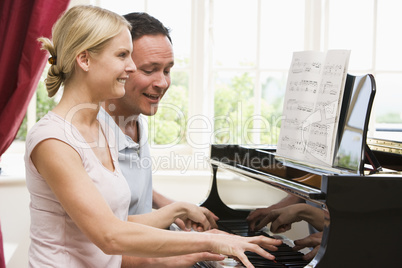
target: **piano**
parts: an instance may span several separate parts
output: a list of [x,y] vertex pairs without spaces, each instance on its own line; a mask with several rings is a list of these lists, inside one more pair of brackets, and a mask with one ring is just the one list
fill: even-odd
[[[246,220],[250,210],[244,209],[233,209],[223,202],[219,195],[218,186],[218,170],[224,170],[245,178],[259,181],[315,204],[326,210],[330,217],[326,219],[320,248],[314,259],[308,262],[301,259],[302,253],[292,251],[290,246],[285,244],[276,254],[276,262],[265,260],[258,256],[249,255],[251,262],[257,267],[314,267],[318,268],[377,267],[395,267],[400,265],[400,254],[402,247],[402,209],[402,143],[367,137],[368,122],[375,93],[375,81],[373,75],[353,76],[348,74],[343,98],[338,130],[335,161],[331,167],[310,164],[285,158],[276,154],[275,146],[251,146],[235,144],[211,144],[210,161],[212,169],[212,179],[208,197],[201,205],[207,207],[220,218],[218,222],[219,228],[225,231],[241,235],[258,235],[263,231],[249,232]],[[225,262],[199,262],[195,267],[244,267],[230,259]],[[294,180],[312,173],[319,181],[313,182]]]

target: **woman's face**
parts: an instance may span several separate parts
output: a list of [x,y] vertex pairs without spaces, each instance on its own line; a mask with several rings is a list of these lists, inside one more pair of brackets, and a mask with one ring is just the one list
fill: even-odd
[[88,75],[89,83],[100,96],[99,97],[104,100],[107,99],[119,98],[125,95],[125,83],[129,75],[136,71],[136,67],[131,57],[132,49],[132,44],[131,35],[128,29],[124,27],[119,34],[112,38],[104,49],[98,54],[90,58]]

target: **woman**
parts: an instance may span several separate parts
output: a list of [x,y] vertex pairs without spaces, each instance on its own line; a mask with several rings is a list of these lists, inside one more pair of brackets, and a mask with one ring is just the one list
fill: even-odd
[[79,6],[69,9],[53,27],[53,43],[44,37],[39,39],[51,55],[49,61],[52,65],[49,70],[46,84],[49,96],[53,96],[62,84],[65,85],[63,95],[58,105],[35,125],[27,136],[25,161],[27,177],[27,185],[31,195],[31,245],[29,253],[31,267],[57,266],[62,267],[120,267],[122,254],[146,257],[160,257],[202,252],[209,252],[237,257],[248,267],[253,267],[243,252],[252,251],[272,260],[273,256],[259,246],[274,250],[282,241],[262,237],[246,238],[224,234],[185,232],[173,232],[156,228],[163,226],[179,217],[184,220],[189,219],[200,224],[206,229],[210,228],[208,216],[184,203],[179,203],[154,213],[128,218],[127,214],[130,197],[130,191],[118,166],[117,149],[113,145],[114,138],[105,125],[97,120],[97,116],[101,102],[107,99],[123,97],[124,93],[124,84],[128,76],[137,70],[131,58],[132,44],[130,33],[130,25],[119,15],[97,7],[87,6]]

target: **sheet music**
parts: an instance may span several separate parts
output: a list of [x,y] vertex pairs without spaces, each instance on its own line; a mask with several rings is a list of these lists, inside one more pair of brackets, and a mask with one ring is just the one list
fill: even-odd
[[348,65],[350,54],[350,50],[331,50],[326,53],[314,51],[294,52],[289,72],[283,110],[283,116],[277,151],[278,155],[302,161],[316,164],[332,166],[334,158],[334,150],[341,106],[346,79]]

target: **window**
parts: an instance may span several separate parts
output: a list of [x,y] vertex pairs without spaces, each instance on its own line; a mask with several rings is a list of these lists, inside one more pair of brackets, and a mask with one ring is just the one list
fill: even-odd
[[[227,12],[229,2],[216,0],[212,2],[213,18],[213,64],[212,68],[214,96],[214,129],[216,134],[213,143],[267,144],[276,144],[279,132],[283,98],[286,85],[286,78],[293,51],[304,50],[304,17],[305,11],[304,2],[296,0],[276,1],[246,1],[240,0],[230,1],[230,8],[231,12]],[[292,9],[287,8],[292,5]]]
[[156,17],[171,29],[175,55],[175,65],[172,71],[172,85],[163,100],[158,114],[150,119],[151,148],[161,152],[166,148],[170,151],[179,149],[190,154],[201,151],[207,156],[210,143],[276,144],[279,133],[282,104],[292,52],[302,50],[351,49],[349,73],[356,75],[371,73],[376,77],[377,90],[371,118],[369,135],[397,140],[401,140],[402,122],[402,106],[398,103],[402,96],[402,65],[398,59],[402,58],[402,41],[395,37],[395,32],[388,30],[402,24],[402,17],[397,13],[402,6],[399,0],[284,0],[280,1],[272,0],[135,0],[129,1],[119,0],[111,1],[103,0],[73,1],[101,5],[122,15],[134,11],[145,11]]

